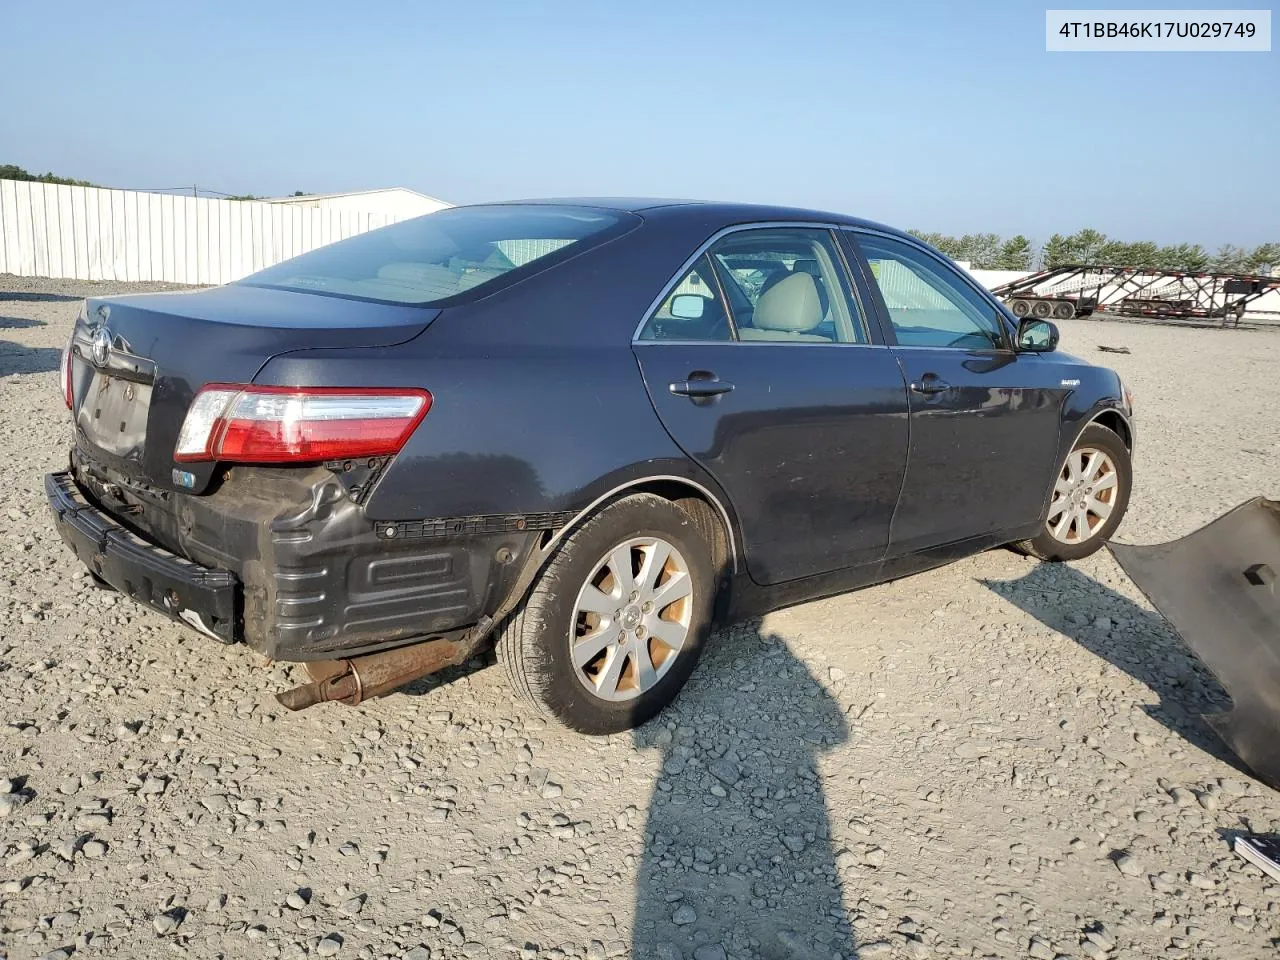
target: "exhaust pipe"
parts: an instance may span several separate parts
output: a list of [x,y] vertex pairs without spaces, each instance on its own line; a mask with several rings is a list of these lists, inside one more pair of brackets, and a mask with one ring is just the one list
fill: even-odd
[[277,694],[277,701],[291,711],[298,711],[323,702],[339,702],[352,706],[389,693],[415,680],[449,666],[463,663],[474,651],[478,644],[468,639],[455,640],[436,638],[410,645],[347,659],[305,662],[304,666],[312,678],[311,682]]

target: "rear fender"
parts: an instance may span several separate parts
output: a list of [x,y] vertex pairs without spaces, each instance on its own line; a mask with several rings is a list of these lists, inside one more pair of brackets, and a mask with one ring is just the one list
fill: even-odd
[[1205,717],[1214,730],[1263,781],[1280,790],[1280,651],[1280,502],[1259,497],[1243,504],[1190,535],[1168,543],[1149,546],[1107,545],[1125,572],[1221,682],[1235,705],[1230,711]]

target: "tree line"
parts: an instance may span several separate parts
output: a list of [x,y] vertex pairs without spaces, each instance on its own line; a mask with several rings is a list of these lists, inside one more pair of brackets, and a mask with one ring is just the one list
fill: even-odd
[[49,172],[42,174],[33,174],[19,166],[12,164],[0,164],[0,179],[23,181],[30,181],[84,187],[92,187],[97,186],[90,182],[57,176]]
[[1112,239],[1091,227],[1069,235],[1053,234],[1039,250],[1022,234],[1005,239],[996,234],[968,234],[958,237],[915,230],[907,231],[956,260],[968,261],[974,269],[1024,270],[1045,269],[1077,263],[1197,272],[1211,271],[1229,273],[1269,274],[1280,265],[1280,243],[1263,243],[1251,249],[1227,244],[1211,255],[1199,244],[1160,245],[1150,241],[1126,242]]

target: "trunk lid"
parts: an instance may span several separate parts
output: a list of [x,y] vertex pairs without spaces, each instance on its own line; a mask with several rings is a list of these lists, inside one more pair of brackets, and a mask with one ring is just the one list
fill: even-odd
[[151,294],[88,299],[77,321],[72,341],[71,378],[78,457],[116,472],[120,478],[165,490],[204,491],[214,468],[212,464],[175,464],[172,455],[179,431],[196,390],[211,382],[250,383],[270,359],[296,350],[394,346],[415,338],[441,312],[437,309],[371,302],[236,284],[194,292]]

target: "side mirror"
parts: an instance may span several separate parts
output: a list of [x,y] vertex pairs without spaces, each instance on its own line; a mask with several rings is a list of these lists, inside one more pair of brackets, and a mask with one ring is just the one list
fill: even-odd
[[1022,319],[1019,323],[1017,337],[1017,349],[1021,352],[1049,352],[1055,350],[1059,341],[1059,331],[1055,324],[1047,320],[1030,317]]
[[693,294],[676,295],[672,300],[670,310],[672,316],[677,319],[692,320],[700,319],[704,314],[707,298]]

